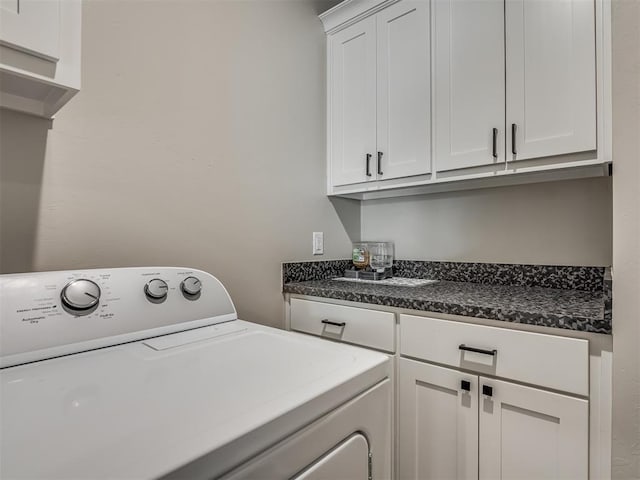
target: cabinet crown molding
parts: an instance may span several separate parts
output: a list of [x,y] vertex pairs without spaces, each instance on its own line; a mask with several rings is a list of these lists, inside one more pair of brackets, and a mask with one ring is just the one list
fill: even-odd
[[399,0],[345,0],[327,11],[319,15],[319,17],[323,24],[325,32],[328,34],[334,33],[366,17],[374,14]]

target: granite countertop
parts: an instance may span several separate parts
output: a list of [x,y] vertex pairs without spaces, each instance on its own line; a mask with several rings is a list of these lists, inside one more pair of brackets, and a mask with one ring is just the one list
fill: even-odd
[[283,284],[283,292],[416,310],[465,316],[596,333],[611,334],[611,318],[607,306],[609,299],[605,290],[590,291],[517,285],[496,285],[459,281],[440,280],[436,283],[420,286],[401,286],[379,285],[370,283],[341,281],[328,278],[324,279],[288,282]]

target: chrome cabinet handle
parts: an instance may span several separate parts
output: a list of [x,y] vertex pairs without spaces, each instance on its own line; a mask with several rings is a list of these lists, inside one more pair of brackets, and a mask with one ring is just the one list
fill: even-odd
[[492,147],[493,152],[493,156],[496,160],[498,158],[497,147],[497,142],[498,130],[497,128],[493,128]]
[[473,352],[483,354],[494,356],[498,354],[496,349],[491,350],[481,349],[473,347],[466,346],[465,344],[460,344],[459,347],[460,350]]
[[321,323],[328,325],[336,326],[338,327],[342,327],[346,326],[346,322],[334,322],[327,319],[323,319],[322,321],[321,319]]
[[383,153],[379,151],[377,153],[377,174],[379,175],[383,175],[383,171],[381,169],[381,165]]
[[517,124],[513,123],[511,128],[512,130],[511,135],[512,133],[512,154],[515,155],[517,154],[516,144],[516,140]]
[[367,153],[366,156],[366,176],[371,177],[372,175],[370,171],[370,166],[371,154]]

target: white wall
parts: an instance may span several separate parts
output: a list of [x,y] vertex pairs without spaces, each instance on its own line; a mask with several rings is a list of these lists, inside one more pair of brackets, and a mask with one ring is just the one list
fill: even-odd
[[640,479],[640,207],[640,3],[636,0],[613,1],[613,145],[614,165],[613,188],[613,351],[614,374],[613,379],[613,479]]
[[611,265],[612,248],[611,231],[611,178],[597,178],[445,193],[414,197],[403,197],[362,202],[362,240],[394,240],[396,247],[396,257],[403,259],[421,259],[428,260],[606,266]]
[[[350,250],[350,240],[331,202],[325,196],[325,36],[317,14],[325,5],[301,0],[263,1],[86,1],[83,6],[83,90],[58,115],[50,132],[45,121],[6,111],[0,112],[1,217],[0,260],[3,272],[160,264],[190,266],[213,272],[228,287],[242,317],[274,325],[283,325],[283,304],[280,289],[280,265],[281,261],[311,259],[311,231],[325,231],[325,258],[343,258]],[[336,203],[339,212],[358,228],[359,205],[345,201]]]

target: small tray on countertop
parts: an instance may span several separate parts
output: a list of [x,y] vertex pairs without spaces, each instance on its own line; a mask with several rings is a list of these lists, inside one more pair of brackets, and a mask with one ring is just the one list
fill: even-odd
[[377,285],[397,286],[412,287],[423,286],[439,282],[439,280],[410,278],[396,277],[391,277],[378,280],[359,278],[337,277],[332,280],[342,281],[364,283],[379,284]]
[[344,278],[353,279],[379,281],[393,276],[393,271],[391,267],[383,269],[385,270],[381,272],[370,270],[345,269],[344,273]]

